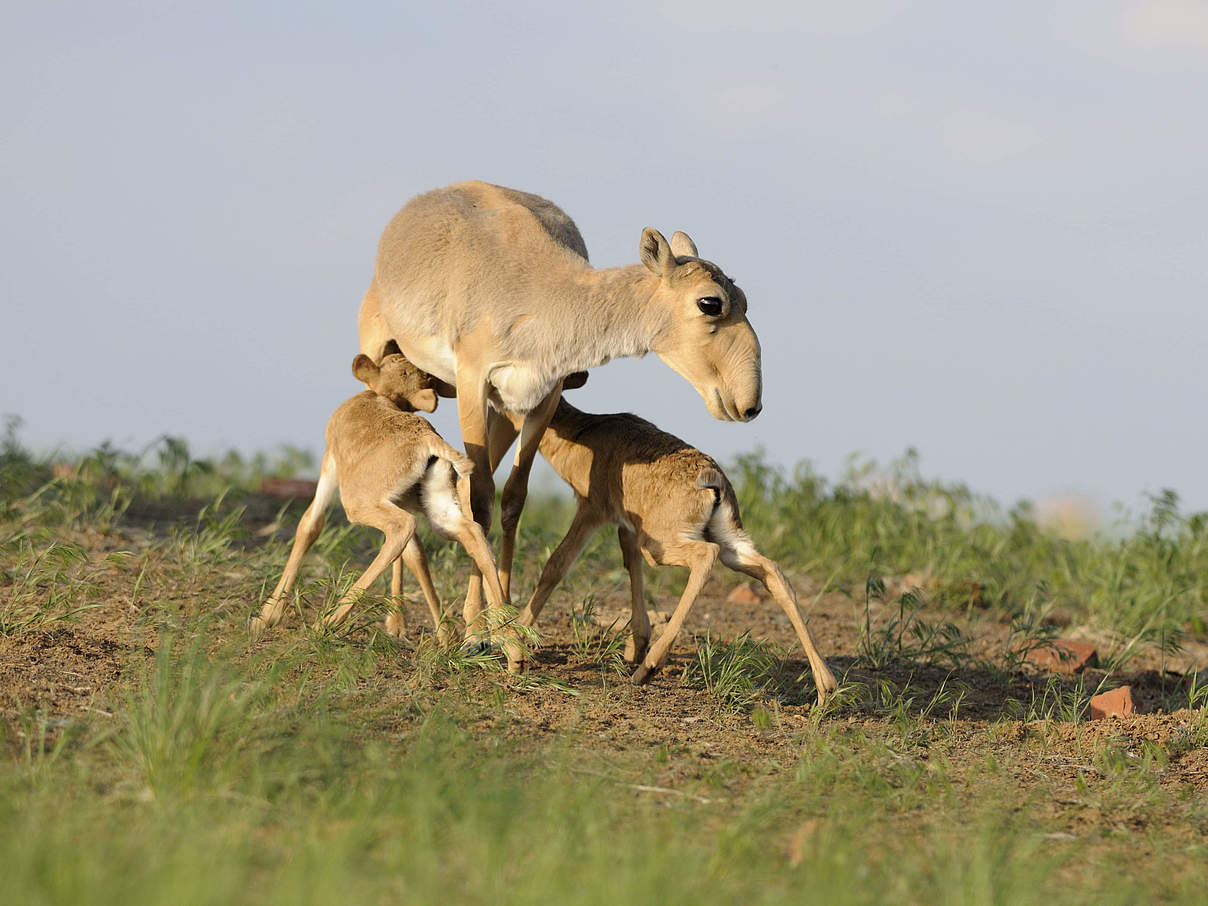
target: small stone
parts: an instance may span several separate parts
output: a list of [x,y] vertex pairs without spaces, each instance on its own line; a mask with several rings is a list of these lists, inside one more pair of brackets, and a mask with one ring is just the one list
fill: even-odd
[[281,499],[312,498],[317,490],[317,481],[303,479],[270,477],[262,479],[260,491],[263,496]]
[[1055,607],[1043,618],[1042,623],[1047,626],[1063,629],[1069,626],[1073,623],[1073,614],[1067,609],[1059,607]]
[[754,589],[753,583],[747,582],[737,586],[731,591],[727,597],[727,602],[734,604],[750,604],[752,605],[761,603],[763,599]]
[[1095,696],[1090,700],[1090,716],[1092,720],[1099,720],[1111,717],[1124,717],[1134,713],[1134,706],[1130,686],[1126,685]]
[[1025,663],[1036,669],[1069,675],[1077,673],[1085,668],[1097,665],[1097,650],[1092,643],[1080,640],[1062,638],[1029,644],[1035,645],[1026,654]]

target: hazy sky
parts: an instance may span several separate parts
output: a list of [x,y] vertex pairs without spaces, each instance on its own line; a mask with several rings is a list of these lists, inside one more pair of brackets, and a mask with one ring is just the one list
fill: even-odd
[[[186,436],[198,451],[271,449],[280,442],[319,449],[327,415],[357,388],[348,368],[357,348],[356,315],[383,225],[411,195],[470,177],[530,190],[556,201],[577,221],[596,265],[635,263],[641,228],[683,229],[745,289],[764,351],[765,411],[750,425],[715,423],[691,387],[653,356],[600,368],[574,401],[593,411],[635,410],[723,459],[761,444],[778,463],[808,459],[832,477],[853,451],[886,460],[916,446],[926,474],[966,482],[1005,501],[1077,490],[1105,503],[1172,486],[1192,508],[1208,508],[1208,357],[1208,2],[952,3],[669,0],[606,3],[394,4],[81,2],[8,3],[0,14],[0,300],[0,412],[22,415],[26,444],[84,449],[107,438],[132,449],[165,432]],[[457,436],[454,407],[446,402],[434,421],[450,440]]]

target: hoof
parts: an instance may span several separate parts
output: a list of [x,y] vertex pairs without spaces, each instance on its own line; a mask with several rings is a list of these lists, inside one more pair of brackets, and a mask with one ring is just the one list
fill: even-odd
[[249,625],[249,629],[251,636],[255,641],[268,627],[268,623],[259,616],[251,618]]
[[391,613],[387,615],[384,622],[384,626],[386,634],[397,640],[404,640],[406,633],[405,618],[400,614]]
[[461,654],[472,657],[476,656],[489,655],[497,652],[498,648],[494,645],[489,637],[474,636],[464,640],[460,647]]
[[320,618],[311,625],[311,632],[315,635],[324,637],[334,635],[337,627],[336,625],[323,618]]
[[640,663],[646,655],[649,644],[649,639],[641,639],[637,637],[632,637],[627,641],[623,657],[625,662],[631,665],[635,665]]
[[649,678],[652,671],[643,664],[636,669],[630,678],[631,685],[639,686],[645,684]]

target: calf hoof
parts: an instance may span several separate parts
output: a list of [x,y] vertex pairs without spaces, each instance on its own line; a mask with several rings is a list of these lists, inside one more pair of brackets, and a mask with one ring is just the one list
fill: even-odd
[[639,663],[645,656],[647,652],[649,644],[649,639],[635,636],[631,636],[626,645],[623,657],[626,663],[633,665]]
[[256,616],[250,619],[249,628],[250,633],[253,640],[258,639],[263,632],[268,628],[268,624],[261,616]]
[[630,677],[630,684],[638,686],[645,684],[648,680],[652,672],[651,669],[643,664],[638,667]]
[[384,624],[385,632],[390,636],[397,640],[405,639],[406,631],[405,616],[400,612],[392,612],[385,617]]

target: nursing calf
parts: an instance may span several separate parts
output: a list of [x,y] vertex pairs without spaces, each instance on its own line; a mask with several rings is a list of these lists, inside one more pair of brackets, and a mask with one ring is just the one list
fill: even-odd
[[[377,366],[368,356],[358,354],[353,363],[353,374],[371,388],[345,401],[332,416],[325,431],[326,444],[317,491],[301,520],[283,576],[251,625],[255,633],[279,622],[303,558],[322,530],[326,511],[338,486],[343,507],[350,521],[379,529],[386,536],[380,552],[321,625],[336,626],[346,618],[359,594],[393,564],[392,601],[385,627],[390,634],[400,638],[406,629],[401,604],[401,559],[417,577],[440,637],[447,637],[423,548],[415,534],[416,516],[423,512],[438,535],[459,540],[485,578],[488,609],[496,612],[496,625],[501,624],[505,598],[492,555],[481,528],[470,517],[468,480],[474,466],[468,457],[445,442],[423,417],[413,414],[414,410],[434,411],[437,399],[429,377],[401,355],[391,354]],[[510,632],[503,644],[511,667],[518,667],[521,656]],[[467,613],[467,631],[479,615]]]

